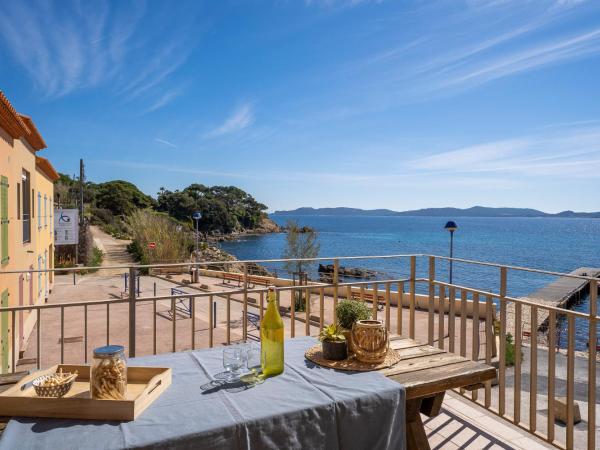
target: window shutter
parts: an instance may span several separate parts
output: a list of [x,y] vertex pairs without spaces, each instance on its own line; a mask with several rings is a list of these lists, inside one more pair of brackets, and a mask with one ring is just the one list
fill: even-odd
[[3,175],[0,179],[0,233],[1,263],[3,265],[7,264],[9,260],[8,237],[9,239],[8,232],[9,223],[8,212],[8,178]]

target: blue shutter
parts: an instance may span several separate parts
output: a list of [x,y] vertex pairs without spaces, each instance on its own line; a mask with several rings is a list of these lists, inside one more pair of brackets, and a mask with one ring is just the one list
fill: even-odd
[[9,236],[8,199],[8,178],[3,175],[0,179],[0,253],[1,264],[4,265],[9,262],[9,253],[8,248]]
[[38,193],[37,206],[38,212],[37,210],[38,224],[38,230],[41,229],[41,195],[39,191]]

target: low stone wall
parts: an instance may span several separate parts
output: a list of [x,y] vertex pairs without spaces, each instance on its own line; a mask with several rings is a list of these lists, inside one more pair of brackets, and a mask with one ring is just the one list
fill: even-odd
[[[293,285],[293,281],[286,278],[278,278],[252,275],[253,278],[264,280],[266,285],[272,285],[278,287],[287,287]],[[415,308],[427,311],[429,308],[429,295],[415,294]],[[200,275],[216,278],[223,278],[223,274],[228,272],[204,269],[200,269]],[[455,316],[461,316],[462,310],[462,298],[455,298]],[[398,305],[399,294],[395,291],[390,291],[390,303],[393,307]],[[479,316],[480,320],[485,317],[485,299],[480,299],[479,306]],[[467,300],[466,309],[467,317],[473,317],[473,300]],[[406,308],[410,307],[410,294],[405,292],[402,297],[402,306]],[[338,298],[346,298],[347,294],[347,290],[346,286],[338,287]],[[335,287],[324,287],[324,295],[333,296]],[[439,298],[434,298],[434,310],[437,314],[439,310]],[[448,300],[443,303],[445,313],[448,313],[449,307]],[[313,282],[309,282],[309,286],[320,286],[324,283]],[[374,289],[364,289],[365,294],[374,294]],[[378,296],[384,296],[386,291],[378,289]],[[358,288],[353,287],[352,290],[355,294],[360,292]],[[496,318],[496,308],[493,308],[493,317]],[[409,286],[405,283],[405,288]],[[370,303],[370,300],[364,300]]]

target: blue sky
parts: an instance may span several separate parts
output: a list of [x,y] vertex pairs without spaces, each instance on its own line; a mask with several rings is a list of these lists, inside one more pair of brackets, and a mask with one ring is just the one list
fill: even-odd
[[449,0],[445,1],[235,1],[6,2],[0,15],[0,86],[19,111],[32,116],[50,148],[43,152],[61,172],[76,173],[80,156],[85,159],[88,177],[96,182],[119,178],[131,181],[153,196],[159,188],[180,189],[193,182],[238,185],[274,210],[308,206],[342,206],[398,209],[472,205],[532,207],[552,212],[565,210],[600,211],[600,83],[600,1]]

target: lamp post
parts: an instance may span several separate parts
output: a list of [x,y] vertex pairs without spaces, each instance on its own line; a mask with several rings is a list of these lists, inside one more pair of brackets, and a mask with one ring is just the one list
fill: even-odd
[[453,236],[454,232],[458,229],[457,224],[453,221],[448,221],[445,226],[444,228],[448,231],[450,232],[450,254],[449,277],[449,283],[452,284],[453,274]]
[[199,240],[199,221],[201,220],[202,216],[201,211],[197,211],[193,213],[192,218],[194,219],[195,223],[196,234],[195,239],[195,248],[196,262],[198,262]]

